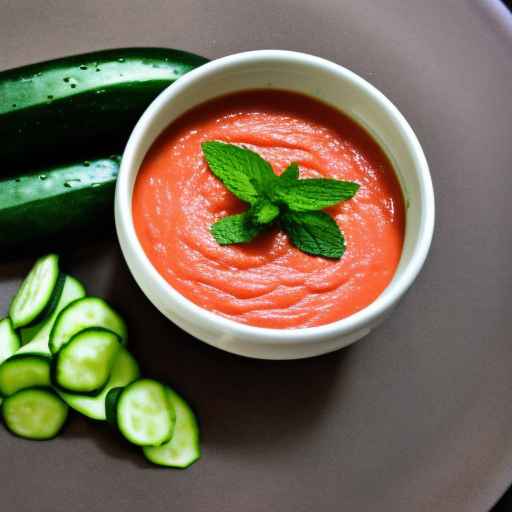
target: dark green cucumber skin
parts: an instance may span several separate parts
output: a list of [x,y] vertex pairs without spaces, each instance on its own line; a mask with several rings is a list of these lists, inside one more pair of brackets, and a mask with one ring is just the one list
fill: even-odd
[[105,405],[106,419],[108,423],[117,428],[117,403],[122,392],[125,387],[113,387],[107,394],[105,398]]
[[33,326],[45,319],[51,315],[55,309],[60,299],[61,294],[63,289],[66,276],[63,272],[59,272],[59,276],[58,277],[51,297],[48,303],[44,309],[28,324],[23,326],[23,328],[28,328]]
[[112,157],[45,169],[38,173],[0,180],[0,248],[8,248],[26,245],[35,241],[47,239],[63,233],[73,231],[77,233],[87,229],[96,230],[103,225],[109,223],[112,215],[115,182],[118,174],[120,157]]
[[158,48],[124,48],[90,53],[58,59],[0,72],[0,174],[15,173],[19,170],[37,167],[52,162],[83,157],[85,155],[117,152],[121,151],[134,124],[153,99],[165,88],[189,71],[208,61],[202,57],[178,50]]

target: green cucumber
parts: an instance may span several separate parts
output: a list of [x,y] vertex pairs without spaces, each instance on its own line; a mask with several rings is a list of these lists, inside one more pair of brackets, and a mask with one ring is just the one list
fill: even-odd
[[100,51],[58,59],[0,72],[0,138],[2,142],[0,154],[1,172],[38,165],[55,159],[56,154],[61,158],[82,156],[82,151],[105,150],[109,152],[122,149],[134,124],[153,99],[165,88],[189,71],[208,61],[204,58],[178,50],[157,48],[125,48],[113,50]]
[[123,343],[126,343],[127,333],[127,329],[124,321],[118,313],[111,308],[103,299],[96,297],[88,296],[73,302],[61,311],[56,319],[50,334],[50,339],[49,343],[50,351],[54,354],[78,332],[89,327],[101,327],[109,330],[118,335]]
[[20,337],[17,332],[13,329],[12,323],[9,317],[0,320],[0,363],[1,363],[11,356],[19,349],[20,345]]
[[50,371],[50,358],[39,354],[15,354],[0,364],[0,395],[4,396],[8,396],[22,389],[37,386],[51,386]]
[[[139,370],[136,360],[125,348],[127,330],[123,319],[103,299],[85,296],[85,289],[79,281],[60,272],[57,256],[53,254],[38,260],[12,301],[9,313],[20,327],[17,332],[11,317],[0,319],[0,409],[5,425],[13,434],[28,439],[41,440],[50,439],[57,435],[66,421],[70,407],[92,419],[110,421],[128,441],[143,448],[145,457],[154,464],[185,469],[200,457],[199,431],[195,415],[185,401],[166,385],[151,379],[139,379]],[[19,349],[22,339],[27,343]]]
[[82,283],[72,276],[65,276],[64,285],[59,300],[55,309],[51,315],[33,326],[20,329],[20,333],[23,346],[18,353],[31,352],[41,352],[50,355],[48,343],[50,332],[57,316],[67,305],[76,300],[85,296],[86,292]]
[[59,270],[59,258],[56,254],[51,254],[38,259],[27,276],[22,283],[16,294],[12,300],[9,309],[9,314],[14,328],[24,327],[41,319],[50,314],[56,306],[64,283],[64,279]]
[[88,228],[95,229],[111,216],[115,186],[119,165],[119,157],[105,158],[43,169],[39,172],[6,179],[0,181],[0,247],[13,247],[35,241],[47,239],[63,232]]
[[[169,441],[173,436],[176,419],[174,407],[168,398],[166,387],[157,381],[150,379],[141,379],[130,384],[122,390],[116,400],[108,400],[110,406],[114,401],[115,411],[115,421],[118,428],[125,438],[133,444],[140,446],[159,446]],[[109,411],[108,418],[113,417]]]
[[6,427],[14,434],[20,437],[33,440],[45,440],[53,438],[60,432],[66,421],[68,413],[68,406],[50,388],[29,388],[18,391],[4,400],[2,404],[2,414]]
[[71,408],[84,415],[92,419],[99,420],[106,420],[105,399],[108,393],[112,388],[119,387],[123,387],[136,380],[139,376],[139,370],[137,362],[131,354],[122,346],[119,352],[112,367],[110,378],[106,385],[99,395],[93,397],[84,395],[70,393],[57,389],[57,392],[60,396]]
[[167,387],[169,399],[174,406],[176,413],[176,423],[173,437],[169,442],[157,447],[143,447],[144,456],[151,462],[158,465],[177,468],[185,468],[189,466],[199,459],[201,455],[198,423],[194,413],[186,401],[173,390]]
[[118,336],[109,330],[95,327],[83,330],[76,334],[56,353],[52,362],[52,382],[61,389],[74,393],[97,394],[104,388],[110,377],[112,367],[121,344]]

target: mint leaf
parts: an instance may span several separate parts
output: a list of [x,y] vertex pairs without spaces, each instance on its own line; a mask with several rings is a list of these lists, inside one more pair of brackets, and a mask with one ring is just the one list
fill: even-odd
[[268,200],[264,199],[260,199],[250,208],[251,221],[256,224],[262,225],[270,223],[277,218],[280,213],[279,207]]
[[344,237],[334,219],[321,210],[353,197],[359,188],[357,183],[332,179],[299,179],[299,168],[297,163],[291,163],[279,177],[274,174],[271,165],[256,153],[246,148],[217,141],[209,141],[202,144],[203,153],[213,174],[223,182],[226,188],[242,200],[250,204],[250,208],[244,213],[223,218],[211,226],[211,233],[220,245],[248,243],[277,219],[282,227],[287,233],[292,243],[302,251],[317,256],[339,259],[345,251]]
[[279,177],[280,180],[297,180],[299,177],[299,168],[297,163],[291,163],[283,172]]
[[292,243],[299,249],[304,252],[317,256],[322,256],[327,258],[338,259],[343,255],[345,248],[345,243],[343,235],[334,219],[325,212],[320,211],[304,212],[295,212],[289,211],[282,214],[280,218],[281,225],[288,235]]
[[357,183],[332,179],[305,179],[301,180],[289,180],[279,181],[274,189],[274,197],[284,202],[292,211],[302,212],[320,210],[334,205],[341,201],[349,199],[353,197],[359,188]]
[[267,162],[256,153],[246,148],[242,148],[234,145],[216,141],[208,141],[201,144],[204,155],[211,170],[216,177],[220,179],[229,190],[240,199],[253,205],[258,199],[266,194],[275,178],[272,168]]
[[263,226],[254,225],[251,221],[249,210],[241,214],[233,215],[222,218],[211,226],[211,232],[217,242],[221,245],[244,243],[249,242],[263,230]]

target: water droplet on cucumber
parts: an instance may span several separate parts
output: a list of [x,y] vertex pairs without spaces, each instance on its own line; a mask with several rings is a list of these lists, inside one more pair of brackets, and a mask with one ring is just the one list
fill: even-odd
[[78,67],[82,70],[86,70],[89,68],[85,65],[81,65]]
[[71,88],[75,88],[76,87],[78,82],[77,81],[75,78],[71,77],[67,76],[69,77],[64,77],[63,80],[65,83],[69,84]]
[[68,188],[72,188],[73,184],[76,183],[80,183],[81,181],[81,180],[77,178],[78,179],[71,179],[65,182],[64,183],[64,187]]
[[39,175],[39,179],[43,181],[47,179],[48,177],[48,176],[44,174],[40,174],[42,175]]
[[124,58],[118,58],[118,62],[122,63],[126,60]]

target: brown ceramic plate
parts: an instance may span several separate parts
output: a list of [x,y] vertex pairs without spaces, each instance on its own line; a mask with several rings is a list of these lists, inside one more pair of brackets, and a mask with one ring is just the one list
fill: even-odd
[[[512,480],[512,200],[512,65],[512,18],[496,0],[410,1],[294,0],[160,0],[142,1],[91,0],[86,2],[6,0],[0,8],[0,69],[104,47],[143,45],[180,47],[212,58],[249,49],[284,48],[320,55],[346,66],[371,81],[392,100],[412,124],[427,154],[434,182],[438,212],[435,238],[429,259],[417,283],[388,322],[359,344],[329,356],[297,362],[268,362],[244,359],[220,352],[190,338],[163,318],[141,294],[125,267],[114,236],[68,249],[68,266],[94,293],[109,297],[130,320],[130,345],[146,374],[169,381],[192,401],[202,421],[204,458],[187,471],[164,470],[147,465],[138,450],[129,448],[106,426],[74,417],[63,436],[46,443],[25,442],[0,429],[0,504],[18,512],[186,511],[245,512],[374,511],[486,511]],[[0,262],[0,303],[2,311],[32,259],[24,258],[12,263]]]

